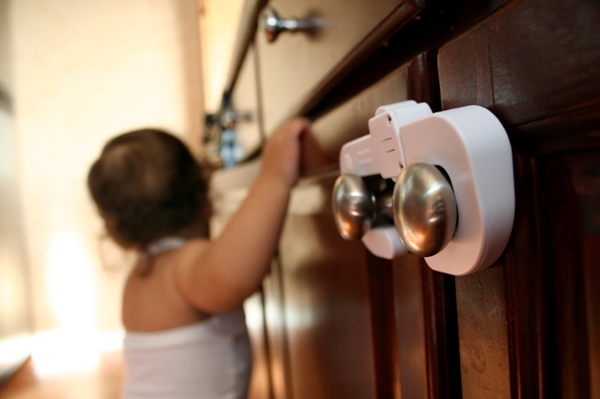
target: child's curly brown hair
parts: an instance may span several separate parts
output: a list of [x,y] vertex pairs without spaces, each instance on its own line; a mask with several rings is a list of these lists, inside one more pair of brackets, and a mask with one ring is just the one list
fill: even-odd
[[176,137],[164,131],[155,129],[143,129],[125,133],[114,138],[105,145],[99,158],[91,167],[88,177],[88,187],[101,215],[105,219],[109,233],[122,247],[142,250],[150,243],[162,237],[173,235],[196,222],[207,205],[207,183],[200,167],[186,146]]

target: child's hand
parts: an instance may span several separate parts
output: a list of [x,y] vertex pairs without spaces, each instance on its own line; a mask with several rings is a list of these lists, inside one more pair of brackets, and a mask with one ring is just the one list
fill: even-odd
[[265,146],[262,161],[262,167],[261,174],[266,177],[273,178],[283,183],[288,187],[292,186],[297,182],[299,173],[300,146],[299,139],[301,135],[309,126],[309,121],[304,118],[296,118],[291,120],[269,138]]

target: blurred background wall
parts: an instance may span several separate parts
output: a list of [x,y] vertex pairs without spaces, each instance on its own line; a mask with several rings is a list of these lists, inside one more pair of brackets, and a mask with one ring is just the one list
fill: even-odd
[[29,354],[31,318],[28,283],[27,263],[25,257],[25,240],[21,215],[17,165],[18,155],[14,125],[13,103],[12,98],[13,86],[10,57],[10,37],[8,1],[0,1],[0,379]]
[[226,79],[228,74],[233,50],[237,35],[237,31],[243,8],[244,0],[199,0],[200,12],[200,31],[202,54],[204,83],[205,105],[207,112],[214,113],[218,112]]
[[[0,210],[0,283],[8,273],[12,273],[10,286],[16,288],[22,283],[28,304],[26,309],[9,297],[5,286],[0,287],[0,327],[16,311],[30,321],[31,331],[39,333],[57,331],[72,332],[62,335],[71,347],[88,332],[121,332],[120,301],[124,279],[135,256],[123,252],[103,236],[104,229],[86,190],[86,173],[107,139],[121,132],[147,126],[159,127],[174,132],[192,143],[197,152],[200,148],[201,121],[204,110],[198,29],[199,8],[196,0],[0,0],[0,83],[11,98],[11,113],[6,108],[0,116],[2,179]],[[80,346],[88,348],[89,340]],[[10,202],[4,198],[11,192]]]
[[32,332],[36,337],[32,345],[47,351],[45,358],[57,372],[57,359],[63,359],[63,367],[81,368],[81,364],[64,352],[67,347],[76,355],[102,344],[95,338],[106,335],[113,346],[120,345],[122,334],[120,315],[121,292],[128,268],[135,260],[135,255],[123,252],[104,236],[104,229],[86,190],[87,171],[108,138],[125,131],[147,126],[166,129],[184,138],[196,153],[201,153],[204,113],[217,112],[244,0],[0,0],[0,376],[2,372],[2,354],[9,354],[7,342],[15,349],[15,342]]

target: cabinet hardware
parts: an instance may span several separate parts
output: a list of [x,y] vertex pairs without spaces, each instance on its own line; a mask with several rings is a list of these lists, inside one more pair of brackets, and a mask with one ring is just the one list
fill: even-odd
[[294,33],[299,32],[312,33],[319,29],[321,25],[320,19],[316,17],[312,16],[302,19],[297,19],[293,18],[289,19],[284,19],[280,18],[277,12],[271,7],[266,7],[263,13],[263,28],[266,39],[269,43],[273,43],[282,32],[287,32]]
[[[369,121],[369,134],[345,144],[340,151],[340,169],[342,174],[335,184],[332,203],[338,229],[345,239],[361,238],[366,247],[377,256],[390,259],[409,252],[425,257],[427,264],[434,270],[455,275],[465,275],[490,266],[497,260],[506,246],[512,230],[515,204],[511,146],[503,126],[489,110],[478,106],[470,106],[433,113],[427,103],[405,102],[380,107]],[[356,207],[343,208],[356,199],[343,199],[343,195],[360,195],[363,199],[373,198],[369,192],[345,190],[347,182],[352,182],[351,188],[361,187],[358,181],[363,177],[378,174],[395,182],[393,197],[393,217],[395,226],[382,224],[372,225],[373,211],[371,204],[360,218]],[[358,220],[364,223],[350,234],[342,233],[343,228]]]

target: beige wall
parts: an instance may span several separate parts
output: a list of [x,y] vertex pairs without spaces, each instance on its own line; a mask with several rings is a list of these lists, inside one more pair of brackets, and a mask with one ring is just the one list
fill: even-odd
[[0,0],[0,378],[26,357],[30,352],[30,314],[27,267],[25,257],[22,218],[19,200],[16,137],[14,130],[14,121],[10,104],[12,81],[10,64],[9,9],[8,0]]
[[24,254],[24,239],[18,193],[16,150],[13,117],[0,103],[0,377],[17,362],[25,358],[29,352],[30,312],[27,266]]
[[9,61],[10,57],[9,50],[10,44],[9,19],[9,0],[0,0],[0,88],[2,88],[6,91],[11,92],[12,86],[12,75]]
[[35,329],[45,330],[63,327],[94,327],[100,329],[120,328],[120,297],[127,264],[133,260],[106,243],[102,246],[111,266],[117,266],[117,272],[103,269],[98,249],[103,227],[89,199],[85,186],[86,171],[108,138],[122,131],[150,125],[167,129],[185,136],[199,137],[202,100],[199,73],[196,36],[189,38],[197,19],[195,2],[191,0],[11,0],[13,74],[17,141],[28,257],[31,268]]
[[205,104],[208,112],[218,112],[227,75],[229,71],[230,62],[237,35],[237,31],[243,7],[244,0],[199,0],[201,7],[201,28],[203,63],[205,90]]

